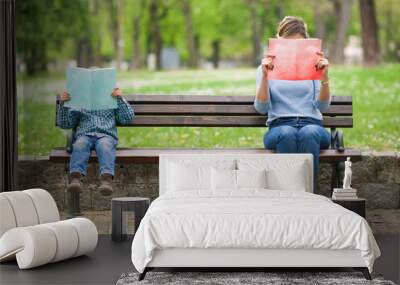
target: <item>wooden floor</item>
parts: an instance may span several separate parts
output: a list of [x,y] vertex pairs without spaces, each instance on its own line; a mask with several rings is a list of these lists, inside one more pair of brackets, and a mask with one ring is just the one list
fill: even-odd
[[[88,255],[28,270],[19,270],[15,262],[9,262],[0,265],[0,285],[33,284],[115,284],[122,273],[129,272],[133,272],[134,268],[131,262],[130,255],[131,239],[118,243],[112,242],[109,235],[100,235],[98,245],[95,251]],[[376,273],[383,274],[385,278],[393,281],[399,285],[400,279],[400,235],[377,235],[376,238],[382,252],[382,256],[376,261],[374,271]],[[305,271],[313,271],[311,268]]]

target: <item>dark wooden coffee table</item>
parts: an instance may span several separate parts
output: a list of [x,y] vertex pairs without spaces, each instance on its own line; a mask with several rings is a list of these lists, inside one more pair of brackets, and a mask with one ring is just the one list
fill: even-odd
[[124,212],[134,212],[135,229],[135,233],[138,228],[140,223],[146,212],[150,204],[150,199],[141,197],[121,197],[117,198],[113,198],[111,206],[112,212],[112,241],[121,241],[125,240],[127,235],[126,232],[127,227],[126,222],[123,217]]

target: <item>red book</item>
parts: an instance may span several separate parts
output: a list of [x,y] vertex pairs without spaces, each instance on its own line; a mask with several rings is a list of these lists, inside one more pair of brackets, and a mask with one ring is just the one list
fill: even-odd
[[269,39],[268,54],[271,54],[275,56],[273,60],[274,68],[268,72],[268,79],[291,80],[319,80],[322,74],[322,70],[316,70],[316,64],[320,56],[316,53],[321,51],[321,39],[281,39],[273,38]]

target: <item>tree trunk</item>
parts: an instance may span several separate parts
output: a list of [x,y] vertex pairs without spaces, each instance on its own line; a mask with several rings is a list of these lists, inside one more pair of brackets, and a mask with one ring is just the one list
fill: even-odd
[[390,58],[390,44],[392,39],[391,36],[393,33],[393,24],[392,11],[390,8],[386,8],[385,15],[386,20],[385,27],[385,33],[384,50],[383,55],[386,57]]
[[76,53],[75,55],[76,59],[76,63],[78,67],[85,67],[84,61],[85,54],[84,49],[84,45],[82,41],[83,40],[78,40],[76,44]]
[[200,54],[200,38],[198,34],[197,33],[194,37],[195,54],[197,66],[199,66]]
[[77,38],[76,49],[76,58],[77,66],[81,67],[88,68],[93,65],[94,60],[95,56],[91,39],[93,37],[93,33],[97,30],[94,26],[94,6],[95,2],[87,1],[86,3],[87,7],[86,13],[81,17],[85,17],[83,26],[81,27],[82,31],[79,38]]
[[220,40],[218,39],[219,40],[214,40],[212,43],[212,60],[213,66],[216,70],[219,66],[220,56]]
[[185,23],[186,35],[186,39],[189,58],[188,59],[188,65],[191,69],[197,67],[197,59],[196,54],[195,39],[193,31],[191,9],[190,0],[183,0],[182,3],[182,10],[184,18]]
[[[161,63],[161,52],[163,44],[161,35],[160,26],[160,19],[166,15],[159,15],[159,5],[160,3],[156,0],[151,1],[151,2],[149,6],[150,14],[150,24],[151,42],[154,43],[154,50],[156,58],[156,69],[159,70],[162,68]],[[166,13],[165,9],[164,12]]]
[[97,25],[99,22],[99,12],[100,8],[99,5],[98,0],[91,0],[90,7],[91,18],[90,21],[91,29],[91,33],[95,33],[95,42],[91,43],[92,55],[91,57],[92,59],[91,65],[100,66],[101,66],[101,41],[102,39],[100,34],[99,33]]
[[385,35],[384,48],[384,54],[387,59],[390,60],[397,59],[395,60],[400,61],[400,53],[397,51],[400,51],[400,38],[391,36],[395,34],[396,28],[395,22],[393,16],[395,18],[393,5],[392,5],[385,7],[385,24],[384,31]]
[[47,49],[42,46],[41,45],[38,49],[38,70],[41,71],[47,71],[48,60],[47,53]]
[[161,70],[162,69],[161,58],[161,54],[163,45],[160,28],[159,21],[157,21],[157,25],[155,25],[155,35],[154,33],[155,39],[155,45],[156,63],[156,68],[157,70]]
[[136,15],[133,20],[133,47],[132,54],[131,65],[130,65],[132,69],[139,69],[141,65],[141,61],[140,44],[140,19],[139,15]]
[[93,6],[94,2],[90,1],[86,1],[87,8],[82,15],[84,21],[81,27],[81,32],[79,37],[77,37],[76,50],[76,58],[77,66],[81,67],[88,68],[93,65],[94,57],[93,44],[91,40],[92,37],[97,38],[93,35],[93,31],[96,31],[96,27],[94,27],[94,20],[93,22],[94,16],[93,12],[95,7]]
[[146,33],[146,39],[145,44],[146,42],[145,50],[146,56],[145,60],[147,60],[148,56],[152,53],[153,53],[153,40],[151,24],[149,24],[148,31]]
[[368,65],[376,65],[380,63],[380,51],[378,37],[378,26],[376,18],[375,5],[374,0],[359,0],[360,12],[361,23],[362,35],[362,42],[364,57],[364,63]]
[[[265,31],[267,26],[271,25],[272,23],[273,22],[269,21],[268,12],[267,14],[269,7],[269,0],[263,0],[263,8],[262,6],[263,12],[260,21],[259,36],[260,40],[259,47],[259,56],[264,56],[261,54],[262,50],[262,45],[264,40],[265,40],[265,43],[267,43],[267,38],[264,39],[265,36]],[[260,60],[259,59],[256,63],[256,65],[259,65]]]
[[116,66],[117,70],[121,68],[121,66],[123,58],[123,48],[122,29],[123,17],[122,19],[123,13],[123,5],[122,0],[112,0],[110,12],[111,14],[111,21],[113,40],[115,54]]
[[116,21],[117,25],[117,42],[116,40],[117,46],[117,51],[116,49],[117,54],[116,63],[117,69],[120,69],[123,59],[123,5],[122,0],[116,0],[117,2],[117,17]]
[[316,37],[322,39],[326,38],[325,37],[326,29],[323,16],[322,15],[320,5],[321,5],[320,1],[315,1],[314,4],[314,15],[316,30]]
[[258,21],[259,21],[258,13],[257,4],[255,0],[248,0],[249,7],[250,9],[251,25],[252,45],[252,65],[257,66],[259,62],[260,50],[260,32],[259,25]]
[[279,21],[283,19],[284,15],[284,9],[283,4],[282,2],[284,1],[278,1],[278,3],[276,5],[275,14],[277,17]]
[[28,75],[33,75],[43,71],[47,71],[47,65],[48,61],[47,56],[47,47],[45,42],[41,46],[40,44],[35,42],[36,43],[32,43],[30,47],[27,51],[24,59],[26,64],[26,71]]
[[76,46],[77,46],[76,56],[77,66],[87,68],[91,67],[93,64],[94,59],[93,58],[93,53],[92,46],[89,39],[87,33],[84,37],[79,40]]
[[334,7],[336,20],[336,30],[334,39],[332,47],[332,51],[330,54],[330,60],[335,63],[343,63],[344,59],[344,50],[346,38],[346,34],[348,25],[350,19],[350,15],[352,2],[351,0],[333,0]]

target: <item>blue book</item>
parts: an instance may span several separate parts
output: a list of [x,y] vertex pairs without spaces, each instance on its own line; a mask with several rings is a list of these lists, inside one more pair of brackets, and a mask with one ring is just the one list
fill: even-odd
[[113,68],[91,69],[79,68],[68,68],[66,74],[66,90],[70,95],[71,99],[65,102],[65,106],[73,108],[92,110],[111,109],[115,109],[118,107],[116,99],[111,96],[113,90],[116,86],[116,70]]

